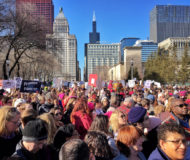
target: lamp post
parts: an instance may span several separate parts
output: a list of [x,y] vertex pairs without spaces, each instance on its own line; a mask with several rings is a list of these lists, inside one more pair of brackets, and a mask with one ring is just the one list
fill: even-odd
[[7,75],[9,81],[9,68],[10,60],[6,60],[7,70]]
[[131,59],[131,80],[133,80],[133,59]]

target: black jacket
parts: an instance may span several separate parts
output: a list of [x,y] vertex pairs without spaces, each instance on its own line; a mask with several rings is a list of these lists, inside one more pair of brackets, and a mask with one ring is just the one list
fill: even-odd
[[58,155],[56,155],[56,153],[50,146],[46,146],[42,149],[37,152],[38,153],[33,153],[29,151],[23,146],[22,141],[21,141],[17,144],[15,153],[9,158],[6,160],[14,160],[12,159],[17,160],[56,160],[58,159]]

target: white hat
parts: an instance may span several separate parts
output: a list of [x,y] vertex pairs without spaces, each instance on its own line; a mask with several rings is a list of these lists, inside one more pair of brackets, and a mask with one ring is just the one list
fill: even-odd
[[16,107],[20,104],[26,103],[27,102],[23,99],[20,98],[18,99],[14,102],[14,107]]

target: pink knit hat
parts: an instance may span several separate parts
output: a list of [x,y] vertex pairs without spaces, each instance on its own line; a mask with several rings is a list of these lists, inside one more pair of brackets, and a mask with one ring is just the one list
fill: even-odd
[[64,93],[60,93],[59,96],[60,99],[62,100],[64,96]]
[[94,103],[90,102],[88,102],[88,106],[91,111],[95,109],[95,107]]

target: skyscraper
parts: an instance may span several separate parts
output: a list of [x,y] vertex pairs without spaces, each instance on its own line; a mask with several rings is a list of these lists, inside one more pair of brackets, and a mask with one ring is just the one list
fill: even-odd
[[158,47],[158,44],[153,42],[154,41],[146,40],[137,40],[134,46],[137,46],[142,47],[141,50],[141,62],[144,63],[146,62],[151,54],[157,51]]
[[100,33],[96,32],[96,20],[95,11],[93,14],[92,30],[93,31],[89,33],[89,43],[93,44],[98,43],[100,43]]
[[19,10],[22,14],[22,11],[26,11],[30,12],[30,17],[28,18],[29,20],[35,18],[39,18],[39,24],[40,22],[45,33],[52,33],[53,31],[54,12],[54,6],[52,0],[16,0],[16,7],[17,13]]
[[190,34],[190,6],[169,5],[168,5],[156,5],[150,13],[150,40],[154,40],[153,41],[158,43],[170,37],[188,37]]
[[57,71],[56,77],[58,77],[62,78],[67,81],[78,80],[77,77],[79,77],[77,74],[77,69],[78,71],[77,64],[77,41],[75,35],[70,35],[69,32],[69,25],[67,20],[65,16],[64,15],[62,8],[61,8],[59,13],[57,17],[55,19],[53,26],[53,34],[48,34],[47,37],[47,43],[46,41],[47,50],[56,56],[60,62],[62,67],[60,69],[58,73]]

